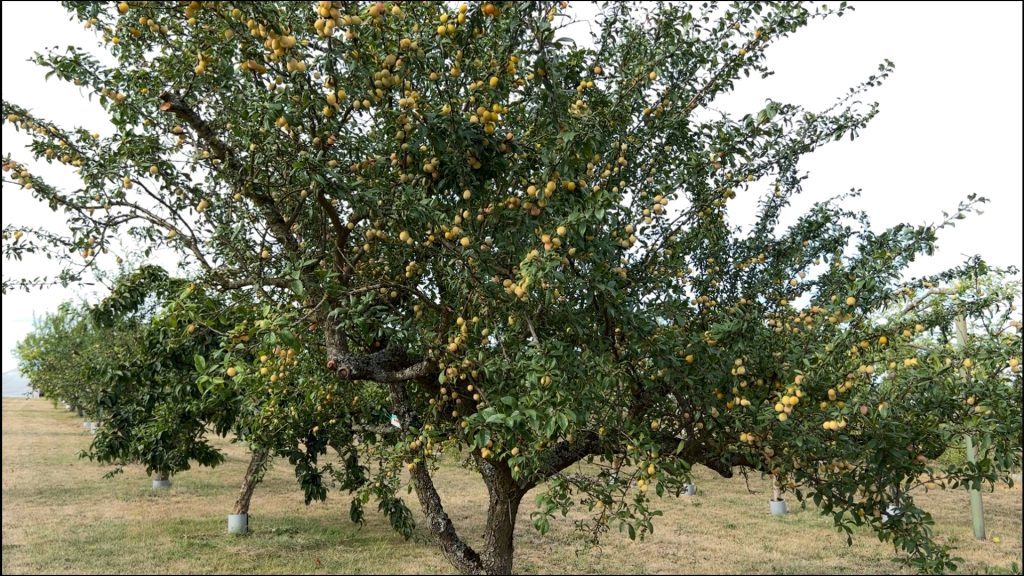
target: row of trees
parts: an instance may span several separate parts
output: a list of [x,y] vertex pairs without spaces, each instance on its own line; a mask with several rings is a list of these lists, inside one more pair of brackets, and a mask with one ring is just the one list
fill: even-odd
[[[189,281],[173,280],[146,267],[88,316],[87,334],[109,330],[103,378],[82,379],[70,350],[42,362],[54,387],[82,381],[103,389],[104,409],[172,404],[162,428],[185,419],[182,432],[156,437],[214,463],[202,431],[233,432],[261,451],[288,456],[309,498],[326,494],[325,473],[361,495],[352,508],[375,494],[397,529],[409,534],[411,517],[396,492],[406,467],[429,530],[455,568],[468,573],[510,573],[515,521],[524,496],[540,489],[532,519],[543,533],[554,515],[580,505],[592,513],[580,527],[597,537],[615,526],[637,537],[652,529],[657,494],[678,493],[696,463],[728,476],[740,465],[773,474],[801,500],[810,499],[843,530],[866,523],[927,571],[951,567],[948,550],[930,540],[929,516],[914,505],[910,488],[922,482],[989,483],[1020,462],[1020,326],[1011,307],[1020,287],[990,282],[980,259],[930,278],[904,279],[907,264],[934,249],[938,232],[984,201],[973,196],[937,225],[899,225],[879,233],[835,196],[782,225],[791,199],[803,189],[798,160],[831,140],[858,135],[877,110],[860,99],[892,72],[889,62],[825,111],[771,101],[738,118],[713,111],[712,103],[747,74],[769,74],[763,49],[816,19],[841,15],[847,9],[784,3],[602,5],[589,48],[559,36],[566,5],[552,2],[414,3],[119,3],[65,2],[72,14],[101,35],[116,67],[74,47],[37,57],[53,76],[76,83],[105,107],[115,129],[110,138],[56,125],[4,100],[4,121],[29,134],[34,160],[74,167],[82,185],[73,191],[51,186],[40,171],[4,152],[5,179],[63,214],[68,231],[5,229],[7,258],[43,251],[68,264],[59,279],[70,282],[105,261],[121,235],[150,250],[173,248],[193,272]],[[490,493],[483,545],[475,550],[460,536],[431,480],[437,448],[462,449]],[[930,462],[969,432],[989,439],[978,463],[938,469]],[[94,441],[121,459],[148,462],[142,453],[117,452],[118,439],[147,427],[129,414]],[[739,197],[757,205],[758,221],[748,229],[732,224],[728,211]],[[977,335],[952,349],[949,328],[961,315]],[[157,370],[119,355],[166,354]],[[316,460],[329,446],[342,456],[329,467]],[[81,316],[54,322],[54,331],[75,328]],[[895,497],[903,514],[882,521]],[[35,282],[4,277],[4,290]],[[171,458],[154,468],[188,466]]]
[[[253,490],[275,457],[285,457],[296,467],[296,476],[308,502],[325,498],[331,481],[352,492],[365,484],[365,471],[353,456],[352,419],[345,416],[359,401],[355,394],[336,399],[313,378],[301,375],[310,368],[301,366],[295,356],[297,340],[288,331],[262,330],[238,333],[238,327],[256,319],[256,310],[202,294],[194,283],[170,277],[158,267],[145,266],[116,278],[109,296],[94,305],[64,303],[57,312],[44,318],[16,348],[22,373],[50,399],[66,402],[99,425],[90,448],[81,455],[99,462],[116,465],[112,475],[128,464],[139,464],[160,480],[190,469],[192,465],[215,466],[223,462],[223,454],[209,443],[209,433],[246,442],[252,455],[232,514],[247,514]],[[242,362],[259,366],[252,371],[274,379],[290,374],[304,383],[300,390],[278,390],[286,398],[287,410],[278,410],[278,402],[268,402],[264,382],[254,382],[239,371]],[[382,508],[406,537],[411,533],[408,510],[400,501],[384,495]],[[342,466],[319,462],[329,449],[341,456]],[[362,521],[361,500],[353,503],[352,519]],[[255,336],[260,343],[249,344]]]

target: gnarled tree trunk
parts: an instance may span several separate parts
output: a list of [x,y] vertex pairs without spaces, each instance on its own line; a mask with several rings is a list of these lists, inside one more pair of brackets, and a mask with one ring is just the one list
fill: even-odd
[[411,473],[416,493],[427,521],[428,529],[438,542],[446,559],[462,573],[467,574],[484,574],[483,566],[479,554],[459,537],[450,518],[444,510],[439,495],[425,466],[417,466]]
[[251,460],[245,473],[238,498],[234,506],[232,514],[248,514],[251,498],[256,486],[262,479],[268,460],[268,452],[265,450],[258,450],[253,452]]
[[445,557],[461,572],[467,574],[512,574],[514,548],[513,544],[515,524],[520,502],[526,491],[516,485],[505,462],[491,462],[478,458],[483,478],[489,493],[489,503],[483,545],[480,554],[465,543],[458,535],[449,517],[444,510],[429,473],[425,466],[417,466],[412,472],[414,486],[428,523],[428,528],[437,540]]
[[[428,529],[438,542],[445,557],[461,572],[467,574],[511,574],[513,562],[513,542],[516,517],[521,499],[533,485],[517,485],[506,462],[484,459],[477,453],[477,461],[483,479],[488,489],[489,503],[482,552],[479,553],[462,540],[444,509],[427,467],[422,465],[414,467],[411,471],[414,488],[427,521]],[[403,384],[397,383],[388,386],[395,411],[406,422],[413,421],[415,415],[407,398]]]
[[519,488],[513,480],[507,462],[491,462],[479,458],[480,469],[489,493],[489,502],[482,556],[483,568],[486,574],[512,574],[514,548],[513,543],[516,518],[520,503],[525,491]]

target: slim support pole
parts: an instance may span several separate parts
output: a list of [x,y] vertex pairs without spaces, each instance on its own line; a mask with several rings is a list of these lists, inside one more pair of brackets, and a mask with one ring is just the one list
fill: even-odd
[[[977,539],[982,540],[986,538],[985,533],[983,505],[980,491],[973,487],[969,488],[970,500],[970,511],[974,534]],[[955,321],[961,348],[966,347],[968,335],[965,319],[960,315]],[[965,436],[966,456],[968,461],[972,464],[977,465],[977,455],[972,437],[969,434]],[[970,378],[965,368],[964,372],[965,378]]]

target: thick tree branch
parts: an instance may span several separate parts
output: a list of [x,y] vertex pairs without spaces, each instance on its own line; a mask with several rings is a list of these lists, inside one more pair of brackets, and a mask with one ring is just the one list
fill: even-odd
[[533,478],[521,480],[520,487],[524,493],[528,491],[577,462],[590,455],[600,453],[600,437],[594,432],[585,432],[571,442],[564,440],[553,445],[543,457],[542,462]]
[[664,454],[673,454],[677,457],[689,463],[699,463],[714,471],[724,478],[731,478],[733,474],[733,468],[737,466],[744,466],[760,470],[760,463],[752,461],[741,454],[729,454],[717,449],[700,438],[685,440],[682,450],[676,455],[676,450],[679,446],[681,439],[671,435],[665,435],[657,439],[661,445],[661,449]]
[[199,137],[203,141],[212,149],[214,157],[225,163],[229,169],[238,174],[242,171],[242,167],[232,149],[218,137],[212,128],[200,117],[198,113],[184,102],[179,95],[168,91],[161,94],[160,99],[164,102],[160,107],[161,111],[172,113],[191,127]]
[[396,383],[420,379],[436,373],[437,367],[433,361],[411,356],[405,351],[397,347],[388,347],[377,352],[363,355],[348,354],[334,346],[330,346],[327,367],[337,373],[339,377],[345,380],[369,380],[384,383]]
[[161,94],[160,98],[164,103],[159,107],[162,111],[172,113],[191,127],[197,135],[213,152],[213,157],[222,161],[229,172],[228,181],[233,183],[236,191],[252,199],[263,212],[269,228],[276,238],[290,253],[298,252],[298,243],[272,197],[268,194],[256,192],[249,188],[238,184],[244,170],[234,150],[219,138],[211,126],[201,118],[197,112],[183,101],[180,96],[169,91]]

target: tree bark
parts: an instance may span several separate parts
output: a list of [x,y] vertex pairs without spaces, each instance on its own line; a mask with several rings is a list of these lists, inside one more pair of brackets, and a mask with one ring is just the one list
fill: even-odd
[[516,518],[521,500],[525,492],[517,486],[511,475],[508,465],[504,462],[492,462],[478,457],[480,469],[489,493],[489,504],[484,539],[482,559],[483,570],[487,574],[512,574],[514,551],[514,534]]
[[453,524],[444,509],[439,495],[436,490],[426,466],[420,465],[411,471],[414,487],[423,512],[427,519],[428,528],[438,542],[444,555],[455,568],[464,574],[480,574],[484,573],[482,561],[478,553],[465,543],[458,535]]
[[[428,529],[440,545],[443,555],[456,569],[465,574],[483,574],[483,566],[479,554],[459,537],[450,518],[444,510],[441,500],[426,465],[421,464],[414,467],[410,472],[416,493],[427,522]],[[391,383],[388,388],[394,411],[406,425],[416,419],[416,413],[408,399],[404,384],[398,383]]]
[[418,466],[411,471],[415,489],[428,523],[428,528],[440,544],[443,554],[456,569],[465,574],[512,574],[514,551],[514,529],[519,506],[522,498],[526,491],[518,487],[512,478],[510,470],[505,462],[491,462],[478,457],[481,472],[489,494],[489,501],[482,553],[478,553],[459,537],[452,522],[444,510],[440,497],[425,466]]
[[157,471],[156,474],[156,480],[161,481],[168,481],[169,479],[169,472],[165,471]]
[[262,476],[268,460],[268,452],[265,450],[258,450],[253,452],[251,460],[245,473],[238,498],[234,506],[232,514],[248,514],[251,498],[257,484],[262,480]]

